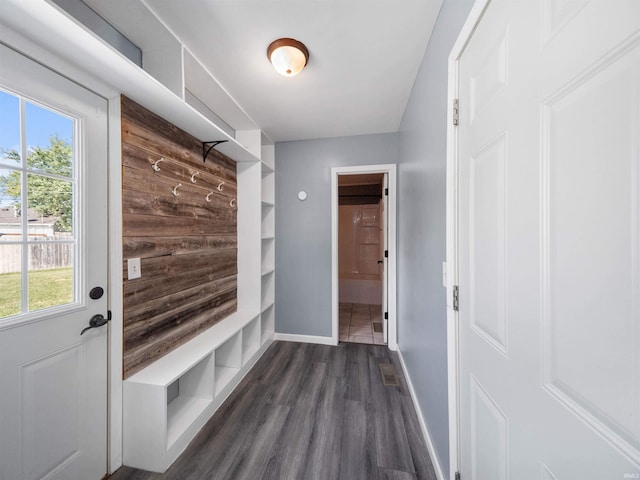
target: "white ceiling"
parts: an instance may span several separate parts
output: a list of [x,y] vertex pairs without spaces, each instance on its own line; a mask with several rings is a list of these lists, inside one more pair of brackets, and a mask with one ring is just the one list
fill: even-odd
[[[274,141],[282,141],[354,135],[397,131],[412,87],[443,0],[143,0],[146,4],[202,63],[259,127]],[[277,74],[266,57],[266,49],[270,42],[281,37],[293,37],[305,43],[311,53],[308,65],[298,77],[286,78]],[[86,1],[94,5],[105,0]]]

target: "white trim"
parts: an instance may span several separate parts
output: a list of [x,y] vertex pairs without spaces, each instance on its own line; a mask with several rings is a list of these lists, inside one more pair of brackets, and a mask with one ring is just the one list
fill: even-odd
[[449,461],[450,467],[449,478],[455,478],[455,474],[459,469],[459,400],[458,396],[459,374],[458,329],[458,314],[452,308],[453,286],[458,284],[458,206],[457,202],[458,194],[458,133],[457,128],[453,126],[453,101],[458,98],[458,68],[459,60],[490,0],[476,0],[460,33],[450,53],[448,63],[447,164],[446,171],[446,229],[447,327],[448,386],[449,436]]
[[275,341],[286,341],[302,343],[309,343],[325,345],[329,345],[336,346],[337,344],[333,337],[302,335],[295,334],[275,333],[274,338]]
[[407,385],[418,419],[425,442],[427,446],[428,452],[433,465],[438,480],[446,480],[438,457],[426,422],[424,418],[410,377],[400,350],[399,348],[397,352],[399,358]]
[[108,439],[108,473],[112,475],[123,463],[123,384],[122,380],[123,362],[123,303],[122,284],[123,286],[122,216],[121,107],[120,94],[109,99],[109,112],[108,127],[109,131],[108,172],[108,210],[109,236],[108,243],[109,257],[108,304],[113,316],[109,326],[109,357],[108,368],[109,372]]
[[397,286],[396,253],[396,221],[397,213],[396,209],[397,187],[396,175],[397,169],[396,164],[384,164],[380,165],[371,165],[347,167],[332,167],[331,172],[331,223],[332,257],[331,265],[332,271],[332,337],[335,345],[338,345],[339,323],[339,316],[338,312],[339,300],[338,288],[339,284],[338,251],[338,174],[354,174],[387,173],[389,189],[388,204],[388,249],[389,255],[387,261],[388,287],[388,312],[389,316],[388,327],[388,349],[395,351],[397,347],[397,321],[396,308]]

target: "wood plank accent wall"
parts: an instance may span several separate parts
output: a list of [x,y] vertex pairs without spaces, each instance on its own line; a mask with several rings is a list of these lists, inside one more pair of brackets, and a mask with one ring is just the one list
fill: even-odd
[[[195,138],[126,97],[121,97],[122,125],[124,306],[124,355],[123,378],[127,378],[237,310],[237,211],[230,204],[237,194],[236,163],[217,151],[212,151],[203,164],[201,141]],[[140,258],[142,278],[128,280],[127,263],[128,258]],[[159,171],[154,171],[152,165],[161,158],[165,159],[158,163]],[[198,172],[193,183],[191,179],[194,172]],[[205,198],[213,191],[209,203]],[[171,191],[179,184],[176,195]],[[217,188],[222,181],[222,192]]]

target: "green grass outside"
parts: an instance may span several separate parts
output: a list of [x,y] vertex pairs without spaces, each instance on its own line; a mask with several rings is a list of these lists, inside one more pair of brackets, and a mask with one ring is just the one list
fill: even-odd
[[[53,306],[66,304],[73,301],[73,276],[71,268],[59,268],[57,269],[38,270],[29,272],[29,311],[39,310]],[[0,274],[0,318],[21,313],[21,273],[10,273],[8,274]]]

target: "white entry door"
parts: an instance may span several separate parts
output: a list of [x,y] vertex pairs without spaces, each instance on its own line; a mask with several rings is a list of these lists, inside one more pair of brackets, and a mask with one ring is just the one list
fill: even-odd
[[496,0],[490,2],[459,61],[459,78],[458,177],[460,458],[462,480],[611,480],[640,477],[640,1]]
[[107,436],[107,327],[93,328],[80,335],[91,319],[101,325],[107,314],[107,193],[107,105],[105,100],[5,47],[0,45],[0,267],[0,480],[33,480],[38,479],[99,480],[106,474]]

